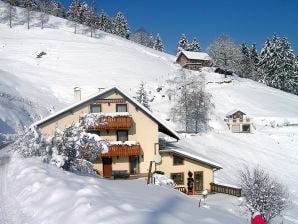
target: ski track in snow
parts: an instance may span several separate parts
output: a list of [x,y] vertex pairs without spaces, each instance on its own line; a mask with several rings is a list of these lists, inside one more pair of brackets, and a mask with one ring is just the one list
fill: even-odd
[[18,202],[15,195],[13,195],[10,191],[9,184],[7,180],[9,161],[10,163],[10,157],[8,153],[3,149],[0,148],[0,181],[1,179],[0,186],[0,223],[3,224],[19,224],[17,223],[27,224],[25,215],[22,211],[21,207]]

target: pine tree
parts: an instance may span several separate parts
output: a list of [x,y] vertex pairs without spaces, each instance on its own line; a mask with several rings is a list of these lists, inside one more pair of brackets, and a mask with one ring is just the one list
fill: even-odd
[[79,23],[84,24],[86,23],[86,16],[88,13],[89,7],[87,3],[85,2],[83,2],[80,6],[79,10],[80,18]]
[[77,25],[80,21],[80,10],[81,6],[79,0],[73,0],[69,7],[68,11],[67,12],[67,16],[66,16],[68,20],[69,20],[73,23],[74,27],[74,33],[76,33],[77,29]]
[[247,45],[248,44],[244,42],[243,44],[242,42],[241,49],[242,57],[240,61],[240,67],[239,76],[242,77],[247,78],[251,78],[252,76],[252,64],[251,59],[250,50]]
[[63,18],[65,18],[65,12],[63,4],[62,5],[61,1],[57,2],[52,2],[52,12],[49,14],[51,14],[58,17]]
[[256,81],[257,81],[257,77],[259,61],[259,56],[257,50],[255,42],[254,44],[253,42],[250,53],[250,57],[252,65],[252,76],[251,78]]
[[86,12],[85,10],[85,12],[84,17],[83,15],[85,21],[84,24],[88,26],[90,29],[90,36],[93,37],[93,34],[98,25],[98,21],[99,19],[97,15],[95,1],[93,0],[91,2],[91,7],[88,7]]
[[114,24],[114,26],[113,33],[124,38],[130,39],[129,38],[130,32],[127,20],[125,18],[122,12],[118,12],[113,24]]
[[98,23],[97,22],[97,27],[101,30],[105,32],[112,33],[112,22],[109,16],[102,10],[99,16]]
[[187,38],[185,34],[182,34],[182,35],[178,43],[177,52],[178,55],[180,52],[180,51],[185,50],[187,51],[189,48],[189,46]]
[[162,40],[159,34],[160,33],[158,33],[155,40],[154,45],[153,49],[154,48],[156,50],[163,52],[165,51],[164,48]]
[[284,37],[281,42],[282,54],[282,62],[279,68],[279,88],[282,90],[289,92],[294,93],[294,90],[297,85],[295,79],[296,79],[295,74],[297,69],[297,65],[295,62],[295,56],[289,42],[288,41],[286,37]]
[[270,71],[270,67],[271,53],[270,54],[271,48],[271,41],[268,39],[267,39],[264,45],[264,46],[261,50],[259,63],[258,67],[260,68],[259,73],[258,81],[259,81],[268,85],[267,81],[268,79],[267,77]]
[[199,42],[196,37],[195,37],[190,45],[189,49],[187,50],[194,52],[201,52],[201,48]]
[[149,110],[150,110],[149,102],[147,93],[144,87],[144,83],[143,81],[140,85],[140,86],[136,93],[136,100]]

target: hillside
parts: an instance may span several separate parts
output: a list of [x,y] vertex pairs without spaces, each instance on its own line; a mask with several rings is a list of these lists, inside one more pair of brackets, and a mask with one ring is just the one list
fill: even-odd
[[[20,126],[28,125],[35,120],[54,112],[72,103],[73,93],[73,88],[77,86],[82,88],[83,98],[93,93],[99,89],[116,85],[134,95],[140,83],[145,82],[146,88],[151,92],[150,97],[155,99],[151,105],[153,112],[163,119],[169,118],[168,112],[173,102],[164,97],[166,86],[165,80],[172,76],[180,70],[179,66],[174,63],[175,57],[133,43],[118,37],[101,32],[97,32],[97,38],[91,38],[86,34],[73,34],[73,30],[65,24],[64,20],[52,17],[47,28],[42,30],[36,26],[29,31],[24,27],[19,25],[10,30],[5,24],[0,24],[0,131],[6,136],[16,132]],[[298,134],[298,126],[289,126],[298,124],[298,97],[236,76],[229,77],[230,83],[218,84],[225,79],[220,75],[204,69],[203,73],[194,72],[198,75],[204,76],[206,81],[206,90],[212,94],[212,100],[215,106],[211,115],[210,125],[214,128],[208,133],[197,135],[181,135],[182,140],[178,144],[186,150],[192,150],[221,164],[225,168],[215,173],[217,182],[237,185],[238,170],[245,165],[252,166],[259,164],[283,182],[288,186],[293,205],[284,218],[283,223],[298,223],[298,154],[297,150]],[[238,107],[252,118],[256,129],[252,134],[233,134],[229,132],[223,122],[226,112]],[[122,211],[132,209],[124,204]],[[47,53],[40,58],[35,57],[42,52]],[[164,87],[160,93],[156,91],[157,87]],[[41,188],[31,186],[32,192]],[[113,207],[106,211],[113,213]],[[24,163],[24,170],[29,169]],[[175,124],[169,122],[175,129]],[[41,178],[46,177],[40,173]],[[21,171],[15,170],[14,174]],[[75,187],[79,183],[73,183]],[[65,175],[60,173],[56,175]]]

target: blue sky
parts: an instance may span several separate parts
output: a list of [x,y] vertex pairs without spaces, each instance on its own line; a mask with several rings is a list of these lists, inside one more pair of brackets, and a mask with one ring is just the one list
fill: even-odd
[[[267,38],[271,39],[275,31],[279,37],[287,37],[296,55],[298,52],[298,0],[196,0],[152,0],[148,1],[136,0],[96,0],[98,11],[99,13],[102,9],[111,17],[115,17],[118,11],[122,11],[128,22],[132,32],[140,28],[144,28],[147,32],[152,33],[155,38],[159,32],[163,42],[167,53],[175,54],[178,42],[182,34],[185,34],[189,42],[192,42],[193,38],[197,37],[201,45],[203,52],[219,35],[228,35],[236,44],[240,44],[245,41],[250,46],[254,41],[257,45],[258,52],[262,48]],[[66,6],[70,4],[71,0],[63,0]],[[91,0],[85,0],[88,4]]]

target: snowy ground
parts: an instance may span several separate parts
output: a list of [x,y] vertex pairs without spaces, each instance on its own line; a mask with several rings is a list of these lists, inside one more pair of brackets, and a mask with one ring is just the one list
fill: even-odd
[[206,204],[201,203],[202,207],[198,207],[201,196],[188,196],[167,186],[147,185],[145,179],[129,180],[106,180],[98,177],[82,176],[66,172],[50,165],[46,164],[35,158],[23,160],[13,154],[7,153],[8,148],[0,150],[0,173],[1,183],[0,194],[1,198],[0,205],[0,224],[23,223],[37,224],[44,223],[50,224],[65,223],[86,223],[90,224],[109,223],[153,223],[157,224],[172,223],[204,223],[208,224],[221,223],[249,223],[249,218],[243,218],[239,210],[240,198],[220,194],[207,196]]
[[[73,88],[77,86],[82,87],[83,97],[95,92],[100,87],[109,87],[116,85],[125,90],[133,96],[142,81],[150,92],[150,97],[155,99],[151,104],[152,111],[162,119],[169,119],[168,112],[174,101],[168,101],[165,80],[179,71],[179,66],[174,63],[175,57],[133,43],[115,36],[99,32],[96,39],[92,39],[85,34],[73,35],[73,29],[65,25],[65,21],[51,17],[48,28],[42,30],[36,26],[28,31],[23,25],[10,29],[4,24],[0,24],[0,131],[7,136],[20,126],[26,125],[35,119],[57,111],[72,102]],[[172,216],[171,223],[178,223],[184,220],[194,223],[204,219],[203,223],[248,223],[239,217],[236,205],[238,201],[226,196],[222,198],[210,197],[209,206],[197,209],[197,199],[184,196],[163,187],[148,186],[141,180],[112,182],[96,178],[83,177],[67,173],[41,163],[35,159],[23,160],[8,156],[1,150],[0,171],[0,210],[0,223],[61,223],[65,218],[69,223],[73,220],[84,221],[89,218],[91,223],[117,223],[117,219],[138,223],[155,223],[148,220],[153,220],[157,223],[165,223]],[[213,95],[212,100],[215,106],[210,122],[213,129],[210,133],[199,135],[181,135],[182,139],[178,144],[188,150],[192,150],[221,164],[224,169],[215,173],[216,182],[238,185],[238,170],[245,165],[253,166],[259,164],[280,180],[288,187],[294,206],[284,215],[283,224],[298,224],[298,153],[297,149],[298,137],[298,112],[298,97],[248,80],[235,77],[228,77],[231,83],[218,84],[225,80],[223,76],[207,71],[195,73],[206,77],[206,89]],[[231,134],[223,122],[226,113],[236,108],[242,110],[250,116],[256,128],[252,134]],[[35,58],[42,51],[48,53],[41,58]],[[2,97],[9,93],[14,98]],[[157,87],[163,87],[161,92],[156,91]]]

